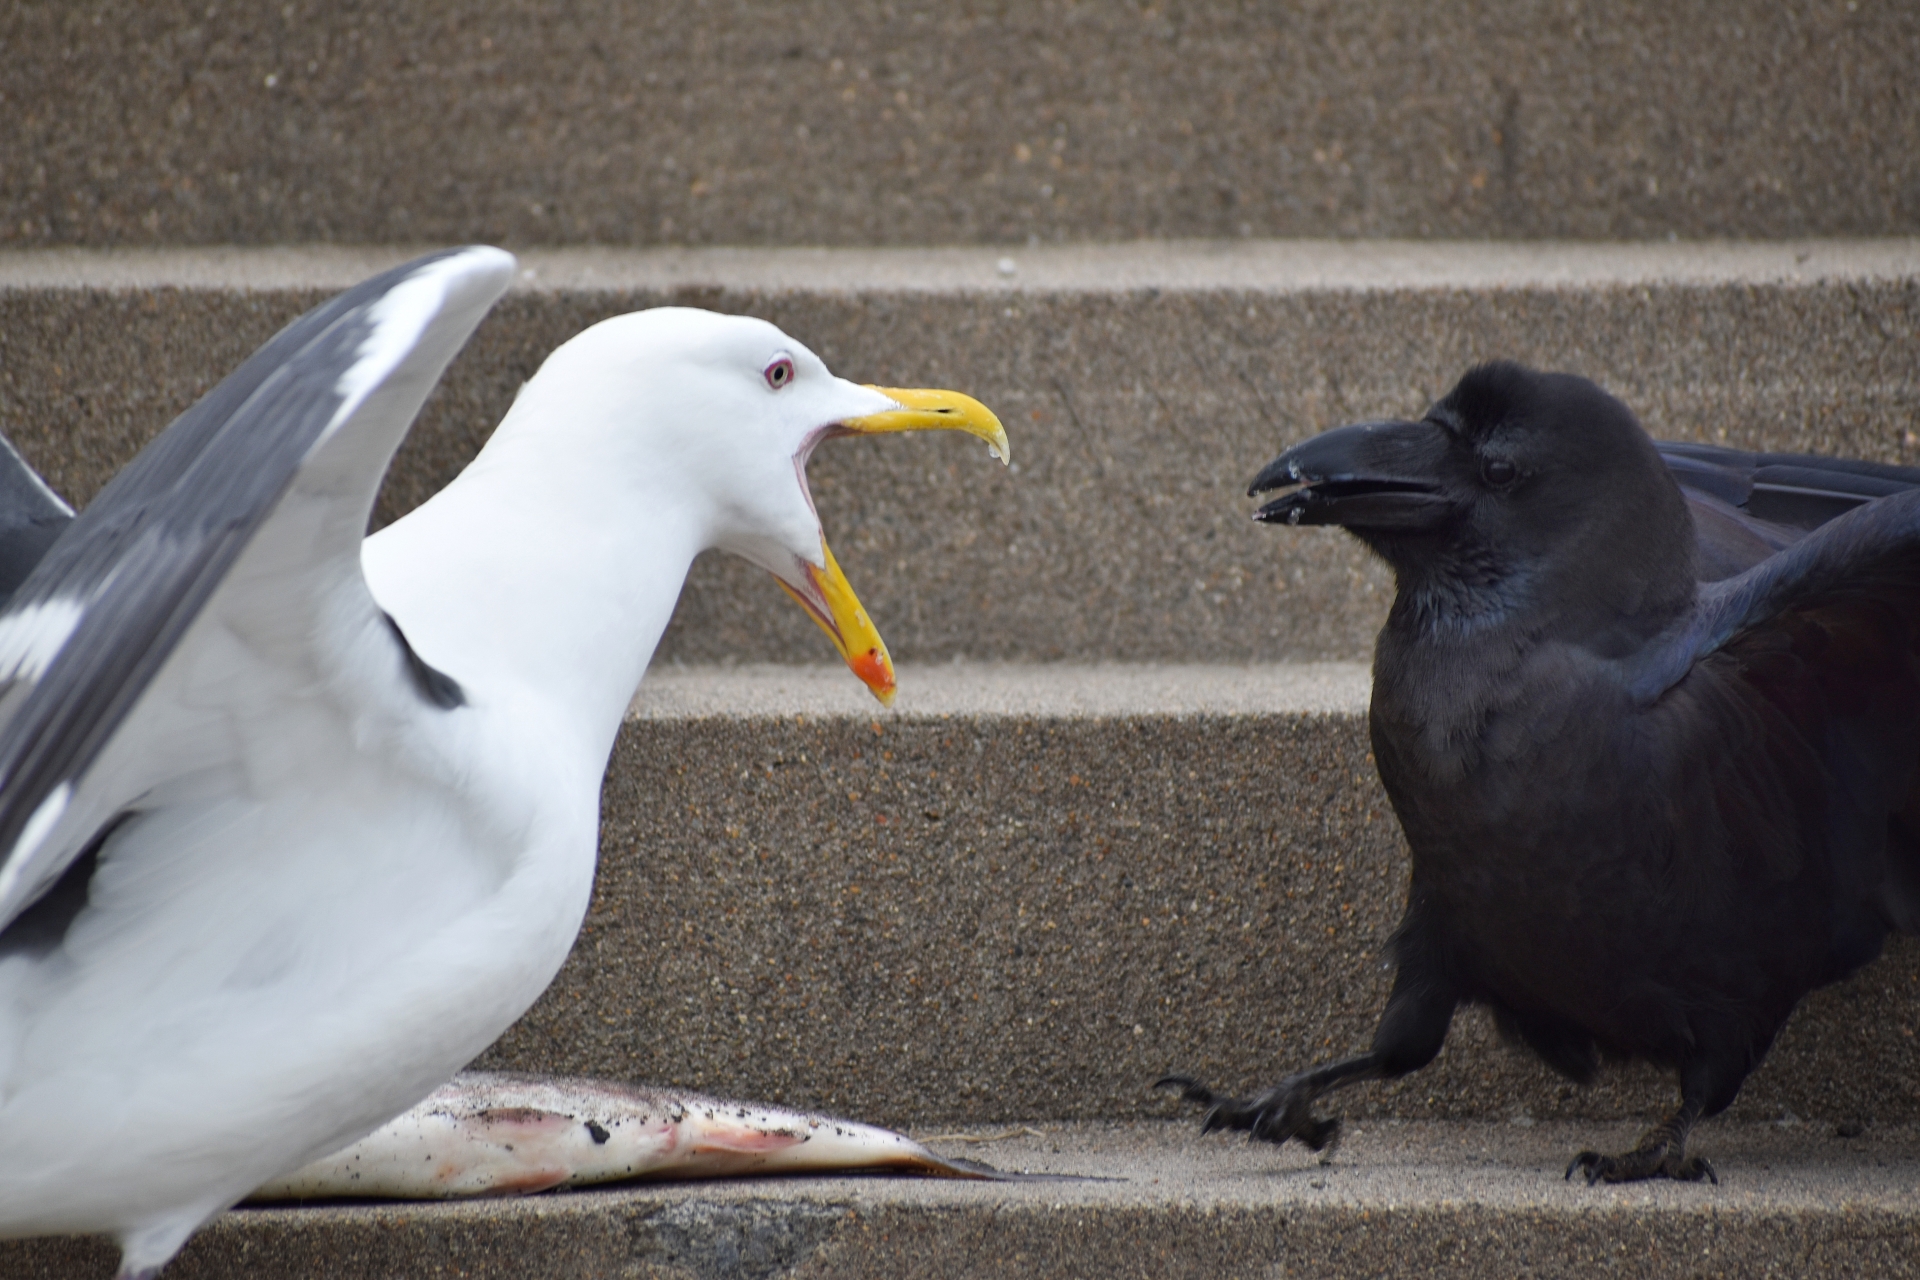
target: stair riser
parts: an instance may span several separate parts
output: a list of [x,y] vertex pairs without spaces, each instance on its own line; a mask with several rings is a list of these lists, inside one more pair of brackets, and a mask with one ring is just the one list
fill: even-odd
[[[1120,1209],[1062,1205],[1049,1209],[983,1204],[944,1209],[879,1209],[759,1201],[703,1204],[682,1198],[671,1206],[635,1196],[547,1214],[413,1206],[345,1218],[335,1210],[230,1214],[194,1240],[166,1273],[171,1280],[240,1276],[327,1276],[334,1280],[464,1277],[474,1280],[570,1280],[582,1276],[789,1275],[800,1278],[1033,1276],[1196,1277],[1366,1276],[1377,1280],[1478,1279],[1491,1275],[1669,1277],[1680,1258],[1716,1275],[1825,1277],[1911,1275],[1911,1217],[1901,1213],[1853,1208],[1829,1213],[1542,1208],[1504,1211],[1471,1204],[1440,1207],[1201,1208],[1164,1202]],[[0,1274],[12,1280],[59,1280],[110,1273],[113,1252],[95,1241],[0,1242]]]
[[[1920,459],[1920,383],[1910,355],[1920,328],[1920,281],[1573,289],[1192,290],[1020,293],[717,289],[512,293],[457,362],[396,462],[382,513],[405,511],[457,472],[549,349],[606,314],[670,302],[764,315],[819,351],[840,373],[868,382],[962,387],[994,405],[1009,425],[1018,472],[1004,472],[957,438],[838,441],[816,455],[811,484],[838,555],[899,657],[1229,661],[1366,657],[1391,589],[1386,574],[1338,532],[1254,528],[1244,483],[1284,445],[1346,420],[1417,412],[1475,360],[1501,355],[1592,374],[1627,399],[1656,433],[1905,461]],[[0,330],[7,342],[0,424],[68,496],[84,501],[155,431],[321,293],[307,290],[14,290],[0,294]],[[699,564],[661,657],[693,661],[813,659],[822,649],[810,623],[755,569],[715,558]]]
[[[602,1074],[666,1082],[919,1126],[1018,1119],[1133,1118],[1176,1110],[1147,1086],[1170,1070],[1240,1089],[1366,1046],[1389,983],[1380,952],[1403,906],[1406,849],[1370,764],[1359,715],[1030,720],[1017,718],[634,721],[622,735],[605,793],[601,876],[584,935],[554,988],[483,1060],[489,1067]],[[1920,1120],[1920,1052],[1912,1035],[1920,948],[1902,946],[1853,981],[1810,1000],[1736,1104],[1736,1117]],[[1360,1088],[1337,1105],[1345,1113],[1409,1117],[1648,1116],[1671,1105],[1673,1084],[1647,1069],[1610,1074],[1599,1088],[1579,1091],[1494,1040],[1486,1021],[1464,1016],[1438,1064],[1397,1086]]]
[[1920,122],[1907,95],[1920,18],[1906,5],[1502,4],[1463,0],[1411,8],[1386,0],[1303,6],[945,6],[919,11],[882,3],[740,3],[722,13],[688,0],[636,8],[609,0],[574,5],[563,22],[539,4],[430,2],[398,12],[328,5],[204,7],[199,0],[103,0],[83,6],[47,1],[9,5],[0,23],[10,71],[1,101],[0,244],[410,243],[479,238],[513,243],[904,244],[1183,236],[1736,237],[1910,233],[1920,228]]

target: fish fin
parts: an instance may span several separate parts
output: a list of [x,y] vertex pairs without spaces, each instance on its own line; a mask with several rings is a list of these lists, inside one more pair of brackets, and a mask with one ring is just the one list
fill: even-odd
[[467,1190],[458,1193],[463,1197],[522,1195],[537,1194],[565,1184],[574,1174],[573,1170],[564,1166],[550,1165],[515,1171],[512,1175],[487,1182],[483,1189]]
[[785,1130],[763,1128],[748,1124],[738,1124],[719,1119],[709,1119],[700,1123],[696,1129],[691,1148],[695,1154],[722,1153],[765,1153],[788,1149],[805,1141],[804,1136]]

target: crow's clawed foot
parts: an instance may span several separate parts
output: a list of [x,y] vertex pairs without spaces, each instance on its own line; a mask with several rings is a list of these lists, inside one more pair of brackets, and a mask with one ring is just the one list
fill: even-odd
[[1248,1132],[1250,1138],[1280,1144],[1296,1139],[1313,1151],[1329,1153],[1338,1143],[1342,1122],[1336,1117],[1316,1117],[1311,1114],[1312,1095],[1302,1087],[1298,1076],[1252,1099],[1230,1098],[1217,1093],[1189,1077],[1168,1075],[1157,1081],[1154,1088],[1178,1088],[1184,1100],[1207,1107],[1201,1132],[1228,1130]]
[[1661,1178],[1690,1182],[1705,1180],[1718,1186],[1718,1178],[1710,1162],[1703,1156],[1686,1156],[1683,1148],[1662,1142],[1646,1146],[1640,1146],[1618,1156],[1610,1156],[1589,1150],[1580,1152],[1567,1167],[1565,1178],[1570,1180],[1577,1170],[1583,1173],[1589,1186],[1601,1182],[1618,1183]]

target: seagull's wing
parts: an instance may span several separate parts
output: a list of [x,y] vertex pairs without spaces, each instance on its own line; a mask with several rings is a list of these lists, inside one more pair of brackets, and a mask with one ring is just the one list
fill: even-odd
[[0,608],[2,608],[75,515],[72,509],[33,469],[4,436],[0,434]]
[[[329,620],[308,616],[339,602],[379,619],[359,571],[360,545],[381,477],[406,430],[440,374],[510,279],[513,259],[498,249],[471,248],[430,255],[366,281],[294,321],[148,446],[68,527],[30,572],[0,617],[0,926],[15,918],[106,833],[169,768],[194,768],[191,749],[169,741],[133,767],[114,755],[115,736],[216,596],[228,625],[286,635],[291,646],[317,643]],[[445,705],[458,689],[416,658],[389,624],[396,663],[409,672],[422,696]]]
[[1708,445],[1660,441],[1655,443],[1689,504],[1698,538],[1701,581],[1716,581],[1742,573],[1832,519],[1876,499],[1920,488],[1920,469],[1805,454],[1755,452]]

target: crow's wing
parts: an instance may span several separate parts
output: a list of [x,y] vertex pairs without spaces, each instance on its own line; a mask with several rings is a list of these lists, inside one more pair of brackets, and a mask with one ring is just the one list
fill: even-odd
[[1807,454],[1754,452],[1700,444],[1660,441],[1655,444],[1682,489],[1706,494],[1768,524],[1809,531],[1872,500],[1920,488],[1920,469]]
[[[183,774],[221,765],[219,734],[207,718],[192,732],[147,696],[163,673],[192,667],[193,696],[208,704],[244,693],[221,687],[219,642],[195,621],[217,614],[228,638],[238,635],[282,670],[286,688],[310,684],[326,658],[312,650],[344,635],[386,634],[396,680],[445,705],[446,678],[425,669],[371,599],[360,573],[360,545],[381,477],[399,442],[442,370],[510,279],[513,259],[499,249],[471,248],[426,256],[369,280],[298,318],[151,443],[66,529],[29,573],[0,618],[0,926],[13,919],[149,790]],[[146,741],[132,745],[115,737],[135,713],[147,718]],[[181,641],[191,633],[203,637],[200,654]]]
[[1798,941],[1825,948],[1803,958],[1805,981],[1825,982],[1871,958],[1884,925],[1920,932],[1920,490],[1909,490],[1855,507],[1739,576],[1702,586],[1692,616],[1631,660],[1633,690],[1647,713],[1638,751],[1661,757],[1660,775],[1687,781],[1666,792],[1670,822],[1684,831],[1689,849],[1720,848],[1731,861],[1703,860],[1700,866],[1804,884],[1809,902],[1830,902],[1838,914]]
[[1736,577],[1703,586],[1693,614],[1662,642],[1648,647],[1636,662],[1648,692],[1656,696],[1699,661],[1754,628],[1776,624],[1783,617],[1857,608],[1874,603],[1903,612],[1920,596],[1920,490],[1910,490],[1862,505],[1825,523],[1779,553]]
[[1803,454],[1753,452],[1714,446],[1663,441],[1655,443],[1689,504],[1698,537],[1698,573],[1701,581],[1716,581],[1737,575],[1804,537],[1809,531],[1872,500],[1920,488],[1920,469]]

